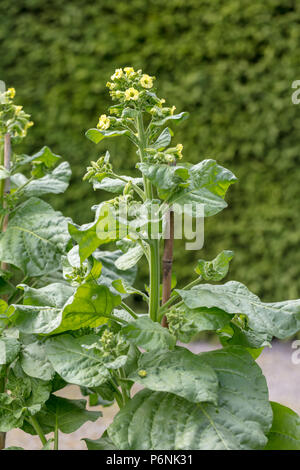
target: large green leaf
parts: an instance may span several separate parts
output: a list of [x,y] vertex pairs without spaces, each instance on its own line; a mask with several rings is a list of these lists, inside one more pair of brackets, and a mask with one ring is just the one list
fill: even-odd
[[189,170],[190,177],[188,180],[189,186],[178,190],[167,200],[171,204],[175,203],[183,208],[188,215],[192,216],[196,215],[195,209],[198,204],[204,204],[204,216],[210,216],[214,215],[226,207],[228,206],[224,199],[226,192],[229,186],[236,181],[236,177],[228,170],[219,165],[213,160],[205,160],[193,166]]
[[165,352],[151,352],[141,355],[138,361],[138,368],[129,378],[154,391],[161,391],[173,393],[195,403],[202,402],[213,402],[216,406],[218,399],[218,379],[216,374],[213,369],[204,362],[200,356],[194,354],[188,350],[183,348],[178,348],[173,351]]
[[[43,408],[36,416],[40,426],[45,434],[53,432],[56,426],[62,432],[68,434],[74,432],[86,422],[90,421],[94,422],[103,414],[98,411],[90,411],[86,410],[86,400],[72,400],[56,396],[52,394],[45,404]],[[27,425],[22,428],[27,432],[32,434],[36,434],[36,431],[30,426]]]
[[169,128],[165,128],[158,137],[155,142],[151,144],[151,148],[153,148],[157,150],[157,151],[161,151],[163,150],[170,144],[172,135]]
[[22,155],[17,157],[17,164],[20,165],[24,165],[30,163],[37,165],[41,163],[47,168],[51,168],[55,166],[55,165],[61,158],[60,156],[53,153],[49,147],[45,146],[39,151],[31,156],[26,155]]
[[188,118],[189,114],[190,113],[184,112],[180,112],[182,113],[170,115],[163,118],[162,119],[154,120],[151,122],[151,126],[162,126],[166,124],[166,123],[170,121],[181,122]]
[[14,360],[17,356],[20,350],[20,345],[19,341],[15,338],[8,337],[4,336],[0,336],[0,365],[9,364],[14,361]]
[[92,387],[100,385],[104,383],[109,379],[110,375],[107,368],[103,364],[101,357],[96,355],[92,350],[83,348],[81,345],[87,343],[86,339],[76,339],[69,335],[61,335],[47,340],[46,345],[46,349],[48,357],[55,371],[67,382],[83,386]]
[[275,402],[271,402],[273,413],[273,422],[272,427],[268,435],[268,442],[264,450],[300,450],[300,419],[299,415],[289,408]]
[[68,220],[59,212],[54,211],[50,205],[39,199],[35,198],[31,198],[23,204],[19,206],[10,220],[6,232],[1,234],[0,239],[0,257],[1,261],[11,264],[23,270],[24,273],[29,276],[39,276],[57,270],[60,264],[60,259],[62,254],[65,250],[70,238],[68,233],[67,226]]
[[231,281],[223,285],[214,285],[206,284],[200,285],[189,290],[177,290],[187,306],[192,309],[202,307],[217,307],[231,314],[245,314],[248,318],[249,327],[255,331],[262,333],[267,333],[281,339],[288,337],[296,333],[300,328],[300,300],[295,300],[272,303],[264,303],[254,294],[249,291],[245,285],[235,281]]
[[75,289],[68,284],[58,283],[53,283],[41,288],[33,288],[24,284],[17,285],[18,287],[24,291],[24,296],[23,301],[24,305],[39,306],[49,306],[58,308],[62,307],[73,294]]
[[142,247],[138,244],[137,245],[131,248],[129,248],[127,252],[122,254],[115,262],[115,265],[117,269],[122,271],[127,270],[135,266],[142,257],[144,253],[144,251]]
[[[31,181],[22,189],[22,195],[27,197],[36,196],[41,196],[50,193],[56,194],[63,193],[67,189],[71,175],[71,170],[70,166],[68,162],[62,162],[59,166],[49,173],[42,177]],[[23,184],[26,182],[24,180]]]
[[266,382],[258,366],[248,353],[241,348],[236,347],[200,354],[201,359],[212,367],[217,374],[219,382],[219,397],[218,406],[208,403],[192,403],[171,393],[155,392],[146,389],[136,394],[130,402],[118,413],[108,431],[108,435],[118,449],[140,449],[161,450],[165,449],[204,450],[234,450],[261,449],[266,445],[267,439],[265,435],[270,430],[272,419],[272,411],[268,401],[268,392]]
[[74,294],[65,305],[62,311],[62,321],[60,325],[53,333],[59,333],[70,330],[74,330],[85,327],[96,327],[107,322],[110,314],[114,308],[118,306],[121,302],[121,297],[118,295],[113,295],[107,287],[103,285],[99,285],[90,283],[86,283],[79,286]]
[[176,341],[175,337],[169,333],[168,329],[163,327],[158,323],[154,322],[147,316],[141,317],[133,321],[129,324],[122,328],[121,333],[128,339],[136,345],[141,347],[148,351],[167,350],[173,349],[175,345]]
[[23,370],[27,375],[47,381],[51,380],[54,376],[55,372],[51,364],[47,358],[45,350],[44,344],[35,337],[26,335],[22,339],[22,350],[20,359],[20,363]]

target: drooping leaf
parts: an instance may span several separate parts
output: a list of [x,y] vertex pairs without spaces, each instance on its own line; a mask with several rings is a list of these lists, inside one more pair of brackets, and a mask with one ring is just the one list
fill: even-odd
[[188,118],[189,114],[186,112],[182,112],[182,113],[171,115],[168,116],[164,118],[158,120],[154,120],[151,124],[151,126],[162,126],[166,124],[166,123],[170,121],[181,122]]
[[198,260],[198,264],[195,270],[195,272],[201,276],[204,280],[219,281],[223,279],[227,275],[229,268],[229,264],[234,255],[233,251],[223,250],[213,261]]
[[235,347],[201,354],[200,357],[216,371],[219,381],[219,397],[218,406],[208,403],[191,403],[185,399],[169,393],[151,391],[146,389],[136,394],[130,402],[118,413],[108,430],[108,435],[120,450],[131,449],[138,450],[142,449],[161,450],[165,449],[204,450],[234,450],[261,449],[266,445],[267,439],[265,435],[270,430],[272,419],[272,411],[268,401],[268,392],[265,380],[260,369],[248,353],[241,348]]
[[[56,425],[61,432],[68,434],[74,432],[82,426],[87,421],[95,422],[103,414],[98,411],[88,411],[86,408],[86,400],[73,400],[64,398],[51,394],[51,395],[40,412],[35,416],[44,433],[47,434],[54,431]],[[23,429],[31,434],[36,434],[36,431],[30,426],[27,424]]]
[[86,343],[87,339],[78,338],[76,339],[69,335],[60,335],[47,340],[46,345],[47,356],[56,372],[67,382],[83,386],[92,387],[100,385],[104,383],[109,379],[110,375],[107,368],[104,366],[100,356],[98,356],[91,350],[86,349],[82,347],[81,342],[82,341]]
[[210,402],[216,405],[218,400],[218,379],[216,374],[213,369],[204,362],[200,356],[194,354],[186,349],[177,347],[174,351],[165,352],[149,352],[141,355],[138,361],[138,369],[128,377],[130,379],[152,390],[157,391],[169,392],[184,398],[194,403],[203,402]]
[[41,163],[43,164],[49,169],[55,166],[56,164],[61,158],[60,156],[53,153],[49,147],[45,146],[39,151],[31,156],[26,155],[22,155],[17,157],[17,164],[20,165],[24,165],[30,163],[37,164]]
[[116,447],[109,437],[107,436],[107,432],[105,431],[101,437],[101,438],[94,440],[86,438],[82,440],[84,440],[89,451],[90,450],[116,450]]
[[300,450],[300,419],[299,415],[289,408],[275,402],[271,402],[273,413],[273,421],[271,429],[267,436],[268,438],[268,442],[264,450]]
[[142,247],[138,244],[137,245],[131,248],[125,253],[120,256],[115,262],[115,264],[116,268],[122,271],[127,270],[135,266],[142,257],[144,253],[144,251]]
[[[118,194],[122,193],[125,187],[126,183],[126,182],[119,179],[112,178],[108,177],[105,177],[101,182],[95,181],[93,181],[93,187],[94,189],[98,189]],[[128,182],[132,181],[135,185],[140,186],[144,183],[142,178],[133,178],[126,176],[122,176],[122,179],[124,179]]]
[[247,316],[249,327],[253,330],[262,333],[266,333],[281,339],[288,337],[296,333],[300,327],[300,300],[295,300],[272,303],[264,303],[254,294],[249,291],[246,286],[236,281],[231,281],[221,285],[217,285],[203,284],[189,290],[177,290],[186,305],[190,308],[208,307],[207,308],[217,307],[231,314],[243,314]]
[[129,135],[129,131],[127,130],[100,130],[93,128],[94,129],[89,129],[85,134],[88,139],[97,144],[102,140],[105,138],[108,138],[115,137],[123,135]]
[[172,136],[169,128],[165,128],[161,133],[153,144],[151,144],[151,148],[153,148],[157,150],[157,151],[161,151],[165,149],[170,144]]
[[71,175],[71,170],[70,166],[68,162],[63,162],[56,168],[51,172],[40,178],[31,181],[21,190],[23,195],[27,197],[38,196],[42,196],[50,193],[54,194],[58,194],[62,193],[67,189]]
[[176,342],[176,338],[169,333],[168,329],[164,328],[158,323],[154,322],[147,316],[141,317],[122,328],[122,333],[125,337],[136,345],[141,347],[148,351],[166,350],[170,350],[174,348]]
[[10,218],[6,232],[0,234],[0,259],[4,262],[11,264],[23,270],[26,275],[33,276],[37,276],[57,270],[60,264],[60,258],[65,250],[70,238],[68,233],[67,226],[68,220],[62,216],[60,212],[55,212],[50,205],[39,199],[35,198],[31,198],[18,207],[13,216]]

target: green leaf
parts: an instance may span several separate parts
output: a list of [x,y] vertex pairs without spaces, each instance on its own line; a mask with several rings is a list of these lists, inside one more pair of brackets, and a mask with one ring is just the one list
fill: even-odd
[[48,306],[55,307],[59,308],[63,306],[67,301],[74,293],[74,288],[67,284],[59,283],[53,283],[41,288],[33,288],[24,284],[19,284],[18,287],[24,291],[24,296],[23,301],[24,305],[39,306]]
[[232,316],[228,314],[222,310],[217,308],[210,308],[210,309],[203,307],[192,309],[188,308],[187,306],[183,305],[180,309],[183,314],[183,322],[179,326],[176,332],[177,336],[179,340],[185,343],[189,343],[195,335],[204,331],[216,331],[222,328],[226,325],[231,321]]
[[128,270],[129,269],[135,266],[142,257],[144,253],[144,251],[142,247],[138,244],[137,245],[131,248],[125,253],[120,256],[115,262],[115,264],[116,268],[122,271]]
[[[204,216],[210,216],[214,215],[226,207],[228,206],[224,199],[226,192],[229,186],[236,181],[236,177],[230,171],[219,165],[213,160],[204,160],[196,165],[192,166],[189,170],[190,178],[187,180],[189,184],[188,187],[177,190],[172,197],[167,200],[171,204],[175,203],[183,207],[186,213],[192,216],[196,215],[195,210],[196,204],[204,204]],[[189,208],[190,203],[193,207]]]
[[169,333],[168,329],[163,327],[158,323],[154,322],[147,316],[141,317],[129,324],[122,328],[121,332],[125,337],[136,345],[141,347],[148,351],[166,350],[170,350],[174,348],[176,342],[176,338]]
[[236,324],[232,323],[228,325],[222,330],[218,332],[222,345],[228,346],[233,345],[238,345],[243,346],[248,349],[258,349],[262,348],[266,346],[270,346],[270,342],[272,337],[266,333],[259,333],[250,329],[247,327],[241,328],[243,327]]
[[63,162],[56,168],[51,172],[40,178],[31,181],[21,190],[23,195],[27,197],[36,196],[42,196],[49,193],[58,194],[63,193],[67,189],[71,175],[71,171],[70,166],[68,162]]
[[249,328],[260,333],[266,333],[281,339],[288,337],[296,333],[300,327],[300,300],[295,300],[272,303],[262,303],[259,298],[248,290],[246,286],[236,281],[230,281],[223,285],[215,285],[205,284],[197,286],[190,290],[176,290],[189,308],[207,307],[208,308],[217,307],[231,314],[243,314],[247,316]]
[[86,338],[80,338],[76,339],[69,335],[60,335],[46,341],[46,349],[47,355],[55,370],[63,379],[70,383],[90,387],[101,385],[109,379],[110,375],[108,370],[103,364],[100,356],[98,356],[91,350],[84,349],[81,345],[81,341],[86,344]]
[[[68,434],[74,432],[82,426],[87,421],[95,422],[103,413],[96,411],[90,411],[86,410],[86,400],[72,400],[56,396],[52,394],[45,404],[43,408],[36,416],[37,419],[44,433],[47,434],[54,431],[56,425],[61,432]],[[35,430],[30,426],[26,425],[23,429],[31,434],[36,434]]]
[[21,426],[23,421],[23,418],[19,412],[21,405],[22,407],[20,400],[14,398],[10,396],[5,393],[0,393],[0,432],[7,432],[12,429],[17,428]]
[[[95,190],[98,189],[107,191],[113,193],[121,194],[125,188],[126,182],[119,179],[107,177],[105,177],[101,182],[95,181],[93,181],[93,187]],[[134,178],[126,176],[122,176],[122,178],[126,180],[128,182],[132,181],[135,185],[141,186],[143,183],[143,179],[141,178]]]
[[20,344],[18,340],[17,339],[4,336],[0,336],[0,365],[9,364],[14,361],[14,359],[18,356],[20,349]]
[[47,358],[45,350],[44,344],[35,337],[29,336],[24,336],[22,343],[22,351],[20,359],[20,363],[23,370],[27,375],[47,381],[51,380],[54,376],[55,372],[51,364]]
[[275,402],[271,402],[273,413],[273,422],[272,427],[268,435],[268,442],[264,450],[300,450],[300,419],[299,415],[289,408]]
[[51,334],[55,334],[70,330],[74,330],[85,327],[90,327],[94,328],[107,322],[110,314],[114,308],[118,306],[121,302],[121,297],[118,295],[113,295],[106,286],[87,283],[79,286],[74,294],[65,305],[62,311],[62,320],[60,326]]
[[151,143],[151,148],[153,148],[157,150],[157,151],[161,151],[163,150],[170,144],[172,136],[170,131],[169,128],[165,128],[161,133],[157,139],[152,145]]
[[233,251],[224,250],[214,259],[212,261],[198,260],[198,264],[195,270],[195,272],[201,276],[204,280],[219,281],[223,279],[227,275],[229,268],[229,264],[234,255]]
[[241,348],[236,347],[200,354],[200,358],[214,369],[217,374],[219,382],[219,398],[218,407],[209,403],[192,403],[171,393],[155,392],[146,389],[136,394],[116,416],[112,424],[108,429],[108,435],[120,450],[138,450],[142,449],[157,450],[172,449],[197,450],[234,450],[261,449],[266,445],[267,439],[265,435],[270,430],[272,419],[272,411],[268,401],[268,392],[266,382],[258,366],[248,353]]
[[55,330],[60,325],[62,318],[62,312],[60,308],[39,306],[19,305],[14,304],[15,311],[11,318],[13,325],[19,329],[22,333],[29,334],[48,334]]
[[157,391],[169,392],[184,398],[194,403],[203,402],[211,402],[217,405],[218,397],[218,379],[216,374],[213,369],[204,362],[200,356],[194,354],[188,350],[183,348],[177,348],[173,351],[167,352],[151,352],[141,355],[138,361],[138,369],[128,378],[152,390]]
[[61,213],[54,211],[50,205],[39,199],[35,198],[31,198],[18,207],[9,221],[6,232],[2,233],[0,237],[0,257],[1,261],[11,264],[23,270],[24,273],[29,276],[39,276],[57,270],[60,265],[60,259],[62,254],[65,250],[70,238],[67,229],[67,219],[63,217]]
[[166,124],[166,123],[170,121],[174,121],[181,122],[188,118],[189,114],[190,113],[184,112],[177,114],[168,116],[159,120],[155,120],[151,122],[151,126],[162,126]]
[[55,165],[61,158],[60,156],[53,153],[49,147],[45,146],[39,151],[31,156],[26,155],[18,156],[17,159],[17,164],[20,165],[24,165],[30,163],[38,164],[41,163],[45,165],[49,169],[55,166]]
[[142,162],[144,163],[138,163],[137,166],[144,176],[148,178],[150,182],[156,186],[159,190],[159,196],[164,199],[166,198],[171,191],[177,191],[179,187],[184,187],[188,186],[187,181],[189,177],[189,172],[188,168],[184,167],[183,165],[171,166],[164,164],[151,164]]
[[88,450],[116,450],[116,447],[109,437],[107,436],[107,432],[105,431],[101,437],[101,438],[94,440],[89,439],[87,438],[83,439],[85,442],[87,446]]
[[94,129],[89,129],[85,134],[88,139],[97,144],[102,140],[105,138],[109,138],[124,135],[130,135],[130,132],[127,130],[100,130],[93,128]]

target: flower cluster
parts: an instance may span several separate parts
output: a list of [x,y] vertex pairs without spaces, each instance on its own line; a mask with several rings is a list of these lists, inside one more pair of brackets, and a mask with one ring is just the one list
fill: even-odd
[[30,115],[24,112],[23,107],[18,105],[15,105],[13,101],[16,93],[14,88],[9,88],[8,90],[0,93],[0,141],[6,133],[10,133],[12,139],[19,140],[23,138],[27,135],[27,130],[34,124],[30,119]]
[[112,166],[109,162],[109,158],[110,158],[109,152],[106,152],[105,156],[100,157],[96,162],[92,161],[90,162],[92,166],[88,166],[87,169],[86,173],[83,178],[84,182],[86,179],[87,181],[96,180],[100,182],[102,179],[112,174]]
[[65,276],[67,280],[71,281],[73,283],[77,284],[81,284],[85,279],[88,273],[88,266],[83,264],[79,267],[72,267],[72,268],[71,272],[66,274]]
[[177,337],[179,332],[182,328],[187,322],[187,320],[185,314],[183,310],[174,306],[168,311],[166,315],[168,323],[168,326],[170,333]]
[[122,355],[127,353],[129,345],[123,336],[114,333],[106,328],[101,337],[98,341],[90,345],[83,346],[87,349],[92,349],[99,355],[104,359],[108,360],[112,360]]
[[164,151],[161,151],[157,152],[157,150],[152,148],[147,148],[146,150],[147,154],[146,158],[149,163],[158,163],[175,164],[177,160],[181,160],[182,159],[182,155],[183,145],[178,143],[176,147],[169,148]]

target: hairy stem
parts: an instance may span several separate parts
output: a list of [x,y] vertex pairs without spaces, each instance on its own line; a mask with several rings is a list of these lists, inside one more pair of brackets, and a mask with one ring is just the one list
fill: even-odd
[[138,317],[132,309],[126,304],[124,303],[126,302],[121,302],[121,305],[133,318],[137,319]]

